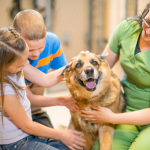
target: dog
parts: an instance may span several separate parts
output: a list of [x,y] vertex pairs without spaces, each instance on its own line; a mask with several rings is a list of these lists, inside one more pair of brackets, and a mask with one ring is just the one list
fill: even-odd
[[[126,102],[123,95],[121,91],[121,84],[119,79],[113,72],[109,67],[109,66],[105,59],[107,55],[96,55],[92,53],[88,53],[84,52],[85,53],[81,53],[76,57],[75,57],[73,61],[65,67],[61,74],[66,82],[66,84],[70,91],[77,104],[79,105],[81,109],[86,110],[92,110],[92,106],[100,107],[100,106],[109,108],[112,112],[116,113],[120,113],[125,110]],[[100,146],[100,150],[111,150],[111,146],[114,132],[114,126],[113,124],[101,122],[96,124],[86,121],[80,115],[80,109],[76,113],[71,112],[71,120],[68,128],[71,129],[81,131],[80,137],[84,138],[86,141],[86,147],[84,147],[84,150],[91,150],[97,138],[99,139]]]

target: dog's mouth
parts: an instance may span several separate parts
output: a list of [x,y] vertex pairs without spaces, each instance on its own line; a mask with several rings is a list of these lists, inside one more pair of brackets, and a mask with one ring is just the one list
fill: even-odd
[[79,79],[78,78],[78,82],[79,82],[81,86],[85,87],[88,91],[94,91],[96,88],[97,83],[98,84],[100,77],[100,76],[96,79],[90,78],[87,80],[83,81]]

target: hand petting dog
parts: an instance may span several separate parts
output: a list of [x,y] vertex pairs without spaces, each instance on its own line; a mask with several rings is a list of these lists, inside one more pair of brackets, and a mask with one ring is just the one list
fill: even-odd
[[62,103],[59,105],[63,106],[66,106],[71,112],[75,112],[80,108],[75,101],[70,93],[69,94],[63,97],[60,103]]
[[[73,130],[62,130],[61,139],[60,140],[71,150],[83,150],[83,146],[84,148],[86,144],[86,140],[84,140],[84,139],[79,137],[81,133],[82,132],[80,132]],[[68,134],[66,134],[67,131]],[[69,139],[71,140],[68,140]],[[73,144],[74,143],[76,144]]]
[[98,107],[92,106],[90,107],[94,109],[92,110],[81,110],[81,112],[80,116],[84,118],[85,121],[90,121],[92,123],[96,123],[105,122],[105,123],[107,122],[112,123],[111,119],[112,120],[113,120],[112,117],[113,119],[113,114],[114,114],[109,108],[103,107]]

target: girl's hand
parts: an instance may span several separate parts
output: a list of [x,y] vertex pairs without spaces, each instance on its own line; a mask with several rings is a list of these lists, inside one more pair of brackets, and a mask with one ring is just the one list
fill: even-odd
[[79,109],[79,107],[75,102],[75,101],[72,96],[73,95],[69,94],[66,96],[65,95],[61,101],[62,104],[60,105],[66,106],[70,111],[75,112]]
[[82,133],[74,130],[62,130],[62,135],[61,133],[60,141],[62,141],[62,143],[66,145],[70,150],[83,150],[83,146],[84,147],[86,146],[85,142],[86,144],[86,140],[82,138],[81,138],[78,136]]
[[81,110],[81,112],[80,116],[84,117],[84,121],[85,120],[89,121],[93,123],[106,122],[110,123],[112,122],[112,118],[114,117],[112,117],[114,114],[111,110],[105,107],[98,107],[90,106],[95,110],[88,111],[90,110]]

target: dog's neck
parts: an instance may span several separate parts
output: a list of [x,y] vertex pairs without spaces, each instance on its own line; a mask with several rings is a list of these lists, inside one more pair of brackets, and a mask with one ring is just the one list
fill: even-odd
[[80,90],[81,91],[77,90],[70,89],[70,91],[77,104],[80,106],[85,105],[97,105],[98,102],[100,106],[101,105],[105,105],[107,104],[103,104],[103,96],[107,93],[109,93],[111,86],[110,88],[109,83],[107,87],[106,85],[104,90],[103,88],[103,91],[99,92],[99,94],[95,96],[92,96],[92,93],[88,92],[90,93],[85,93]]

